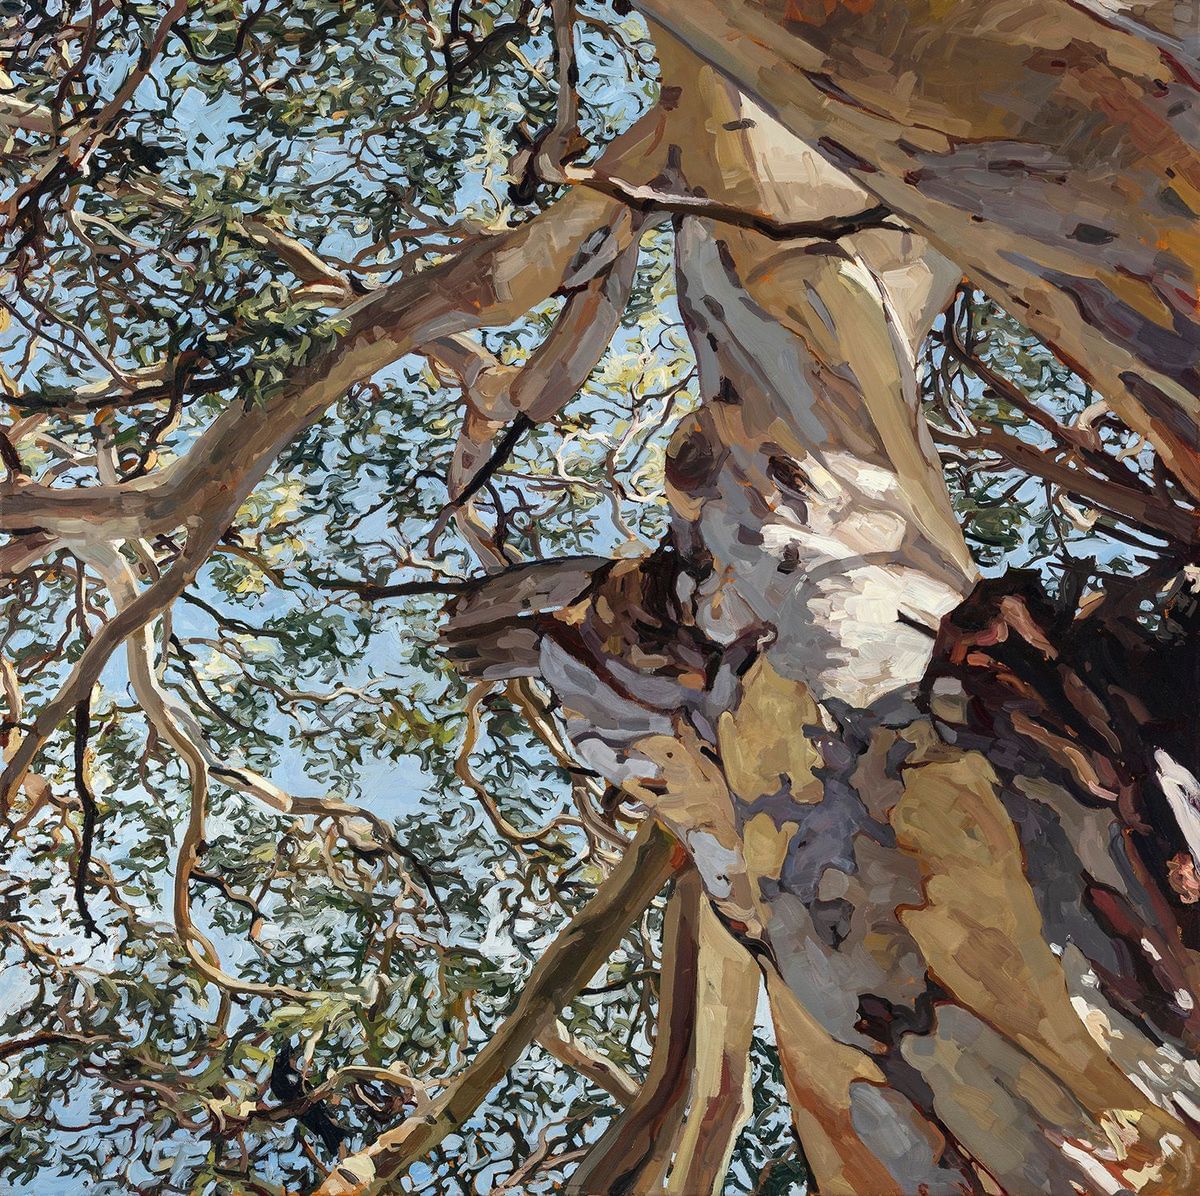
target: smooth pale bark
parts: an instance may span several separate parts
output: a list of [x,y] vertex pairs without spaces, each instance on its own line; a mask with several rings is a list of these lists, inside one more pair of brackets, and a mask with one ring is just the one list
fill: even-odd
[[1200,127],[1197,122],[1196,15],[1168,17],[1168,7],[1048,0],[957,0],[946,5],[890,0],[638,0],[638,6],[769,107],[789,128],[913,225],[1096,385],[1129,425],[1149,437],[1193,495],[1200,495]]
[[[666,545],[644,562],[545,564],[502,577],[457,602],[447,639],[467,673],[502,675],[506,647],[550,685],[583,759],[663,817],[686,845],[722,920],[763,963],[797,1128],[822,1193],[1181,1191],[1195,1188],[1200,1161],[1194,925],[1169,883],[1167,861],[1200,832],[1187,815],[1200,786],[1172,755],[1147,772],[1145,737],[1164,717],[1125,689],[1153,654],[1120,621],[1065,631],[1026,579],[979,589],[916,406],[915,350],[958,275],[911,234],[877,231],[830,243],[789,244],[707,221],[685,220],[678,236],[680,305],[699,360],[702,408],[676,431],[667,458],[674,522]],[[854,185],[733,93],[703,70],[688,80],[710,110],[716,146],[682,173],[717,198],[753,190],[770,162],[757,202],[797,219],[810,203],[857,202]]]
[[637,1081],[614,1062],[595,1051],[571,1033],[561,1022],[555,1021],[537,1035],[536,1042],[558,1061],[571,1068],[607,1092],[622,1104],[627,1104],[635,1098],[639,1089]]
[[664,1189],[675,1196],[718,1196],[724,1189],[724,1181],[738,1136],[752,1112],[750,1052],[753,1039],[761,979],[759,968],[743,947],[734,941],[709,904],[702,906],[699,922],[699,976],[695,1016],[695,1043],[689,1107],[673,1147],[673,1160]]

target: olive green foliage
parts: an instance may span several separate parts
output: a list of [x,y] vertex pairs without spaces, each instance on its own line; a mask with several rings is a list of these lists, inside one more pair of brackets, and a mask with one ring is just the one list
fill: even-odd
[[[411,358],[351,391],[277,460],[156,638],[156,665],[171,699],[194,714],[215,759],[272,776],[285,791],[355,802],[376,818],[284,815],[215,780],[191,912],[229,970],[244,980],[297,989],[317,999],[225,995],[196,971],[175,935],[169,889],[191,795],[178,759],[133,700],[123,662],[115,657],[90,703],[87,765],[98,818],[88,860],[71,724],[52,736],[34,770],[49,795],[24,821],[16,810],[0,837],[0,1179],[6,1192],[277,1192],[311,1188],[343,1142],[359,1144],[414,1108],[414,1089],[379,1078],[336,1078],[348,1066],[397,1067],[432,1089],[464,1063],[510,1007],[531,963],[603,874],[604,850],[573,816],[578,780],[552,757],[502,689],[482,698],[480,735],[462,763],[468,695],[436,647],[443,592],[477,567],[451,531],[429,548],[461,415],[461,393],[423,359]],[[170,9],[163,3],[96,5],[67,1],[0,17],[1,90],[54,112],[62,133],[8,132],[0,172],[12,202],[0,275],[0,377],[12,421],[43,412],[42,435],[22,448],[22,468],[65,485],[136,478],[178,456],[221,408],[258,403],[345,330],[343,314],[253,229],[285,232],[347,277],[358,294],[420,269],[467,240],[518,224],[555,198],[548,189],[523,206],[509,195],[508,161],[554,119],[549,10],[539,3],[223,0],[183,9],[150,54]],[[694,403],[693,367],[674,307],[670,229],[649,232],[624,327],[587,385],[553,426],[533,430],[477,499],[512,558],[646,552],[664,530],[663,451],[673,421]],[[539,1150],[517,1189],[551,1191],[616,1108],[611,1099],[534,1048],[471,1122],[406,1180],[415,1191],[492,1192]],[[1036,561],[1056,576],[1092,557],[1108,570],[1140,569],[1155,553],[1102,514],[1085,530],[1044,485],[995,462],[962,459],[945,443],[954,495],[982,564]],[[97,575],[67,547],[6,581],[0,648],[30,711],[52,696],[112,606]],[[620,6],[580,4],[581,132],[597,148],[653,101],[656,65],[644,28]],[[563,1020],[620,1066],[644,1075],[656,996],[661,912],[656,906]],[[946,325],[1062,420],[1073,418],[1095,397],[1039,345],[976,296],[963,295]],[[801,1176],[774,1049],[755,1043],[754,1115],[738,1146],[728,1191],[791,1192]],[[943,433],[992,422],[1040,444],[1046,435],[937,346],[927,350],[928,409]],[[504,363],[521,363],[551,325],[558,299],[482,341]],[[429,581],[434,592],[381,601],[338,586],[343,582]],[[125,550],[144,579],[171,561],[181,544],[167,537]],[[500,834],[463,775],[472,776],[519,838]],[[1101,433],[1115,444],[1129,435],[1107,420]],[[86,153],[59,153],[75,130]],[[138,378],[169,364],[147,392]]]
[[[15,1191],[279,1191],[311,1187],[338,1148],[392,1124],[412,1108],[412,1093],[377,1079],[345,1084],[312,1109],[296,1098],[349,1065],[396,1066],[433,1085],[464,1062],[508,1008],[531,963],[601,875],[577,826],[553,821],[572,804],[572,784],[501,693],[489,696],[471,766],[505,817],[523,831],[552,825],[535,843],[513,845],[497,834],[453,768],[464,733],[464,690],[435,648],[441,593],[376,603],[328,586],[335,579],[459,578],[475,566],[448,532],[432,573],[421,565],[460,416],[460,394],[415,358],[349,394],[277,461],[159,636],[157,662],[170,697],[194,713],[216,758],[273,776],[286,790],[359,802],[383,823],[281,815],[215,783],[191,912],[238,978],[320,994],[316,1001],[221,996],[190,964],[172,928],[169,888],[190,794],[179,761],[140,711],[117,659],[90,703],[90,775],[99,816],[84,885],[91,937],[73,895],[83,834],[68,724],[51,739],[35,770],[53,795],[27,824],[5,829],[0,900],[0,1184]],[[287,232],[368,289],[420,267],[464,240],[529,218],[507,195],[506,162],[552,112],[547,11],[533,4],[264,3],[194,5],[174,28],[122,115],[81,164],[55,160],[44,137],[15,135],[0,169],[21,203],[7,237],[1,367],[14,416],[48,410],[45,436],[22,452],[30,473],[58,466],[58,484],[95,484],[98,448],[127,480],[172,459],[221,407],[258,402],[345,326],[247,227],[250,220]],[[531,435],[479,503],[517,555],[631,551],[661,535],[663,429],[690,401],[691,364],[673,314],[669,235],[649,242],[623,334],[556,428]],[[536,1048],[469,1127],[412,1176],[416,1189],[487,1192],[548,1139],[547,1159],[521,1190],[543,1190],[563,1173],[554,1158],[596,1135],[614,1105]],[[3,28],[9,83],[16,93],[82,123],[96,116],[133,71],[167,9],[154,5],[54,7]],[[30,710],[52,695],[111,606],[98,578],[66,548],[10,581],[0,641]],[[566,1022],[636,1075],[647,1063],[660,916],[652,910]],[[653,53],[637,22],[600,5],[584,7],[582,130],[600,145],[653,98]],[[155,401],[75,407],[80,388],[166,361],[178,371]],[[736,1168],[746,1185],[791,1137],[778,1083]],[[555,300],[516,326],[486,335],[501,361],[520,363],[553,321]],[[180,547],[169,539],[146,546],[140,569],[165,564]]]

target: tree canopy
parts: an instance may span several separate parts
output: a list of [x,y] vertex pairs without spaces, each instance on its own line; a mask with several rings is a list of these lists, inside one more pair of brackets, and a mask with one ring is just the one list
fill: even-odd
[[[0,7],[3,266],[0,270],[0,570],[6,595],[0,625],[0,1176],[12,1191],[182,1192],[411,1191],[791,1191],[828,1165],[826,1112],[805,1114],[787,1044],[811,1045],[785,1011],[808,991],[789,971],[764,839],[750,842],[748,824],[809,770],[829,785],[839,734],[865,762],[902,719],[879,704],[917,681],[979,577],[1016,576],[1056,636],[1100,601],[1159,687],[1174,652],[1180,700],[1192,693],[1198,521],[1196,160],[1194,42],[1120,6],[1048,3],[1036,30],[965,5],[789,3],[625,1],[64,3]],[[1195,742],[1141,693],[1126,711],[1171,764],[1125,774],[1093,704],[1065,731],[1039,708],[1010,723],[1049,760],[1031,773],[1136,828],[1164,932],[1191,963],[1200,840],[1187,818]],[[1111,987],[1174,1049],[1191,1009],[1161,1013],[1159,988],[1187,996],[1192,974],[1121,957]],[[830,953],[857,941],[848,894],[821,881],[848,849],[829,826],[800,838],[824,854],[806,905]],[[1107,1091],[1077,1099],[1144,1169],[1165,1165],[1092,1107],[1128,1109]],[[877,1002],[856,1006],[862,1036],[909,1032]],[[1047,1073],[1092,1075],[1082,1047],[1066,1065],[1028,1048]],[[1000,598],[1011,643],[1040,641]],[[867,1192],[873,1173],[848,1160],[844,1190]],[[728,783],[737,817],[699,808]],[[908,855],[932,856],[914,816]],[[962,84],[984,70],[1001,98]]]

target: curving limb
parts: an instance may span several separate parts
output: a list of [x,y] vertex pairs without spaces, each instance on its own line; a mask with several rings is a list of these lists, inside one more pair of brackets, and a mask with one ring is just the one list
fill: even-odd
[[497,1082],[543,1030],[553,1022],[558,1011],[582,989],[661,888],[685,864],[674,838],[651,820],[644,825],[622,859],[585,907],[575,915],[534,967],[512,1014],[464,1071],[453,1080],[428,1111],[412,1117],[335,1166],[318,1190],[321,1196],[342,1196],[377,1192],[464,1123]]
[[769,107],[782,124],[898,214],[1100,389],[1128,425],[1154,442],[1169,468],[1193,495],[1200,495],[1200,420],[1196,303],[1200,266],[1195,220],[1200,207],[1200,143],[1192,117],[1198,88],[1195,49],[1163,39],[1168,24],[1122,16],[1123,6],[1046,0],[1012,20],[996,19],[991,0],[969,0],[944,9],[903,0],[842,4],[784,0],[638,0],[637,7]]
[[566,1189],[574,1196],[589,1196],[594,1193],[626,1193],[658,1191],[670,1160],[672,1144],[683,1119],[695,1063],[697,1026],[695,1012],[699,981],[700,943],[700,918],[705,899],[699,876],[691,869],[678,879],[665,914],[663,944],[663,973],[658,1002],[657,1029],[646,1079],[634,1100],[615,1118],[573,1173]]

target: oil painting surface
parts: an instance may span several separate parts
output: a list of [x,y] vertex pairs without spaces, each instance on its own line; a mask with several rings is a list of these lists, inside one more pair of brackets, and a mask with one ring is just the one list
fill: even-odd
[[446,1193],[1186,1196],[1200,1187],[1200,6],[1168,0],[94,0],[10,1],[0,12],[0,1185],[23,1196]]

